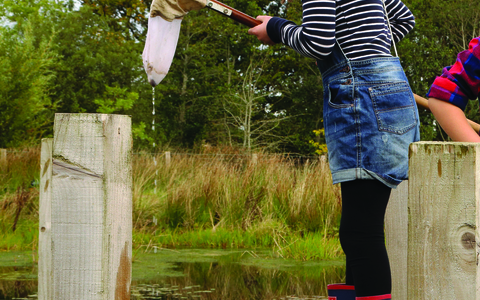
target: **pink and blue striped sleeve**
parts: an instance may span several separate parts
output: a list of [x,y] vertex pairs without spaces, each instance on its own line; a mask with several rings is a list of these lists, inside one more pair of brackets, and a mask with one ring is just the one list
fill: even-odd
[[468,50],[463,51],[458,54],[456,62],[453,66],[445,67],[441,76],[437,77],[430,88],[427,97],[437,98],[437,99],[446,101],[464,110],[469,100],[475,100],[480,95],[480,36],[470,41]]

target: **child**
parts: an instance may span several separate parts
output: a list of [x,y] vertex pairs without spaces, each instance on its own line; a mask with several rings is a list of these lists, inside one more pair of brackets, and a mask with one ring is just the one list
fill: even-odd
[[469,99],[474,100],[480,95],[480,36],[471,40],[468,50],[460,52],[454,65],[444,68],[443,74],[435,79],[427,95],[429,98],[429,107],[432,112],[439,123],[448,135],[455,141],[470,142],[480,142],[480,138],[479,133],[474,131],[468,123],[463,111],[465,108]]
[[342,201],[342,214],[340,228],[340,241],[346,256],[346,284],[329,285],[329,299],[346,300],[391,300],[391,276],[384,236],[384,216],[391,190],[407,177],[409,144],[419,140],[419,118],[414,98],[398,58],[391,56],[390,49],[393,41],[398,42],[415,26],[414,16],[400,0],[360,0],[303,0],[303,23],[299,26],[285,19],[265,16],[256,17],[263,23],[249,30],[250,34],[256,35],[259,40],[268,45],[282,43],[289,46],[301,54],[316,59],[322,75],[324,91],[324,125],[331,172],[334,183],[341,183]]

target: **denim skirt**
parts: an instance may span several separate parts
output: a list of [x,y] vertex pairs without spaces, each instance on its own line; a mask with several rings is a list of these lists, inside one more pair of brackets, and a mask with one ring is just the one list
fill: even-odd
[[324,92],[324,126],[330,167],[334,183],[362,179],[376,179],[393,188],[408,177],[408,160],[409,144],[420,140],[419,127],[419,115],[413,95],[398,57],[379,57],[362,60],[350,60],[343,58],[338,52],[334,54],[341,59],[318,65],[322,73]]

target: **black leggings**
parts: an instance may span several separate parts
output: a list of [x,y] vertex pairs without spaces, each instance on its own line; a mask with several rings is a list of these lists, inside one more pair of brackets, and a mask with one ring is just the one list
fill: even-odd
[[384,184],[377,180],[357,180],[341,183],[342,201],[342,214],[339,234],[342,247],[346,255],[346,284],[354,285],[357,297],[391,294],[391,278],[390,267],[385,245],[384,224],[385,211],[389,200],[391,189]]

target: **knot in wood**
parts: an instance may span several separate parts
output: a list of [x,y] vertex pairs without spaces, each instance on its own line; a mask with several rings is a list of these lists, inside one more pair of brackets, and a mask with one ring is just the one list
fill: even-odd
[[461,239],[463,247],[466,249],[474,249],[475,247],[475,236],[473,233],[467,232],[463,234]]

